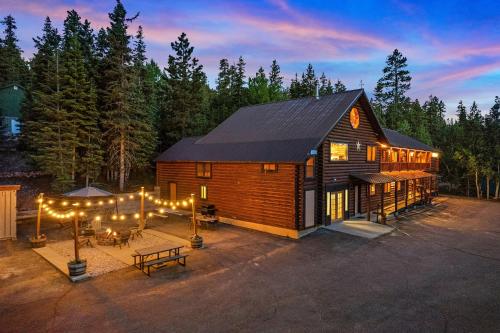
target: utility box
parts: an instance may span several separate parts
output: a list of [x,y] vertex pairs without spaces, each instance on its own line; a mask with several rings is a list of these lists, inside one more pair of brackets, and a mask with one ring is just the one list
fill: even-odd
[[16,233],[16,218],[17,214],[16,203],[16,192],[20,189],[20,185],[0,185],[0,240],[9,239],[15,240],[17,238]]

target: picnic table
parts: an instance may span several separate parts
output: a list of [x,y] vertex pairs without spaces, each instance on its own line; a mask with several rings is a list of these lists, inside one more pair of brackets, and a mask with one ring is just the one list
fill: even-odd
[[[154,246],[135,250],[135,254],[131,255],[134,257],[134,266],[136,267],[145,273],[144,269],[147,268],[147,275],[150,276],[150,267],[153,266],[156,268],[163,266],[168,262],[172,261],[176,261],[179,265],[185,266],[186,260],[187,255],[180,254],[180,249],[185,246],[172,246],[169,244],[162,244]],[[149,259],[152,255],[154,258]],[[137,263],[137,258],[139,260]]]

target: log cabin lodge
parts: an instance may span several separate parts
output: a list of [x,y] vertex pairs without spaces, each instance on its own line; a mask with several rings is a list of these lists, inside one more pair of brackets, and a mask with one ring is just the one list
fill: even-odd
[[157,157],[157,182],[163,197],[173,200],[195,194],[198,209],[203,202],[215,204],[221,222],[298,239],[321,226],[344,220],[357,218],[383,221],[386,214],[394,213],[427,199],[437,193],[437,173],[439,165],[439,155],[437,150],[412,138],[380,126],[364,90],[358,89],[327,96],[303,98],[243,107],[205,136],[184,138]]

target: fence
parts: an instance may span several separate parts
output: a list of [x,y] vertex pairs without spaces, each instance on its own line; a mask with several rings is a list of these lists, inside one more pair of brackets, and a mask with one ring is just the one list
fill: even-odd
[[16,192],[20,189],[20,185],[0,185],[0,239],[16,239],[16,217],[17,213],[16,206]]

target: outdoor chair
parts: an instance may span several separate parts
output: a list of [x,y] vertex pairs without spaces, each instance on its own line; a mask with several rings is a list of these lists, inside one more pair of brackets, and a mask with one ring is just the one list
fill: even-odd
[[[94,236],[79,235],[78,238],[78,247],[81,248],[84,246],[94,247],[93,246],[91,240],[91,238]],[[72,233],[72,237],[74,237],[74,233]]]
[[130,247],[129,240],[131,236],[131,231],[130,230],[122,232],[115,238],[115,242],[112,246],[119,245],[120,249],[123,247],[121,246],[127,244],[129,248]]

